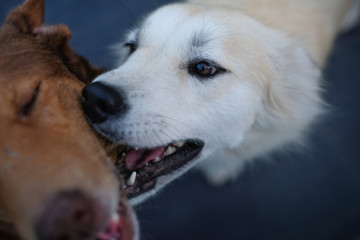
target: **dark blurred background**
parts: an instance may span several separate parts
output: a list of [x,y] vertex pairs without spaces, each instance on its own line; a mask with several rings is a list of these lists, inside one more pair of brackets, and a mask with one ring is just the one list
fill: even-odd
[[[265,160],[260,159],[247,166],[237,181],[220,188],[213,188],[207,185],[199,173],[194,170],[170,185],[155,198],[136,208],[141,225],[141,240],[197,240],[201,239],[214,240],[238,240],[360,240],[360,52],[360,23],[355,28],[341,34],[338,38],[324,73],[326,85],[326,99],[333,107],[333,112],[316,127],[311,136],[306,150],[275,154]],[[109,47],[120,41],[126,31],[135,25],[147,13],[161,5],[172,1],[160,0],[109,0],[105,1],[91,0],[63,0],[53,1],[47,0],[46,5],[46,24],[66,23],[73,33],[72,44],[76,51],[89,58],[92,63],[114,68],[115,56]],[[23,1],[17,0],[1,0],[0,9],[0,18],[2,22],[9,10]]]

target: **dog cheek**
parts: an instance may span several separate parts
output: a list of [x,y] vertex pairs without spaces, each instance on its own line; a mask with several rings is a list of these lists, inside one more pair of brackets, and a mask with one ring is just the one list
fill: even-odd
[[[198,125],[208,128],[203,132],[207,132],[211,139],[216,143],[217,147],[226,148],[232,148],[239,145],[243,140],[244,136],[249,130],[255,121],[255,110],[257,107],[256,101],[248,97],[251,94],[237,93],[232,98],[225,98],[219,102],[218,106],[212,107],[213,109],[208,112],[203,119],[204,124]],[[236,97],[240,95],[241,97]]]

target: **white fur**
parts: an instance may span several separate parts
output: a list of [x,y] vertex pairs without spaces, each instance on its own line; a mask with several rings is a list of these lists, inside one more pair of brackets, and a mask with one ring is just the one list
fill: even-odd
[[[124,116],[95,126],[95,128],[113,140],[136,147],[149,148],[167,144],[175,140],[197,138],[205,141],[205,146],[200,155],[192,162],[170,175],[160,177],[154,190],[133,200],[135,204],[156,192],[166,184],[200,162],[200,167],[213,184],[220,184],[234,177],[246,161],[293,143],[299,143],[313,122],[318,119],[323,110],[323,104],[321,98],[321,75],[320,71],[299,39],[284,32],[270,27],[234,9],[206,5],[206,1],[196,1],[203,4],[174,4],[163,7],[151,14],[143,23],[140,28],[130,33],[128,41],[134,40],[136,33],[139,37],[138,49],[129,56],[128,49],[122,46],[118,49],[121,54],[118,68],[95,79],[120,89],[126,93],[129,110]],[[188,61],[194,58],[211,59],[229,71],[207,80],[201,80],[189,74],[187,67]],[[207,41],[203,47],[194,47],[191,43],[194,34],[203,36]]]
[[354,1],[345,18],[342,24],[342,31],[344,31],[345,32],[350,30],[360,23],[360,0],[354,0]]

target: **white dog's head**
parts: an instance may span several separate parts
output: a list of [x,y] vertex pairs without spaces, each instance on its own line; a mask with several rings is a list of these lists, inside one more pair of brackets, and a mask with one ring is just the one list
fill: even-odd
[[[137,176],[130,176],[128,190],[130,195],[150,195],[175,177],[181,174],[201,159],[205,158],[218,149],[233,148],[240,145],[250,128],[275,124],[278,115],[285,115],[294,105],[296,91],[281,83],[285,71],[291,79],[304,71],[293,67],[306,68],[313,65],[302,49],[294,47],[285,36],[260,24],[251,18],[230,10],[221,10],[186,4],[175,4],[161,8],[148,17],[141,26],[130,33],[125,43],[120,48],[120,67],[100,76],[84,90],[84,108],[94,128],[110,140],[133,147],[126,150],[127,156],[124,156],[125,166],[128,170],[137,172]],[[166,146],[173,147],[167,150]]]

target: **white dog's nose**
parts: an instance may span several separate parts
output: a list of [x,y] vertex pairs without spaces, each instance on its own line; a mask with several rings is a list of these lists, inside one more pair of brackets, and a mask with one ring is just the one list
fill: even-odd
[[112,87],[99,82],[95,82],[88,85],[84,88],[82,92],[83,98],[83,104],[84,110],[86,114],[93,123],[101,123],[107,120],[111,116],[118,116],[124,114],[128,108],[126,103],[124,95],[121,90]]

